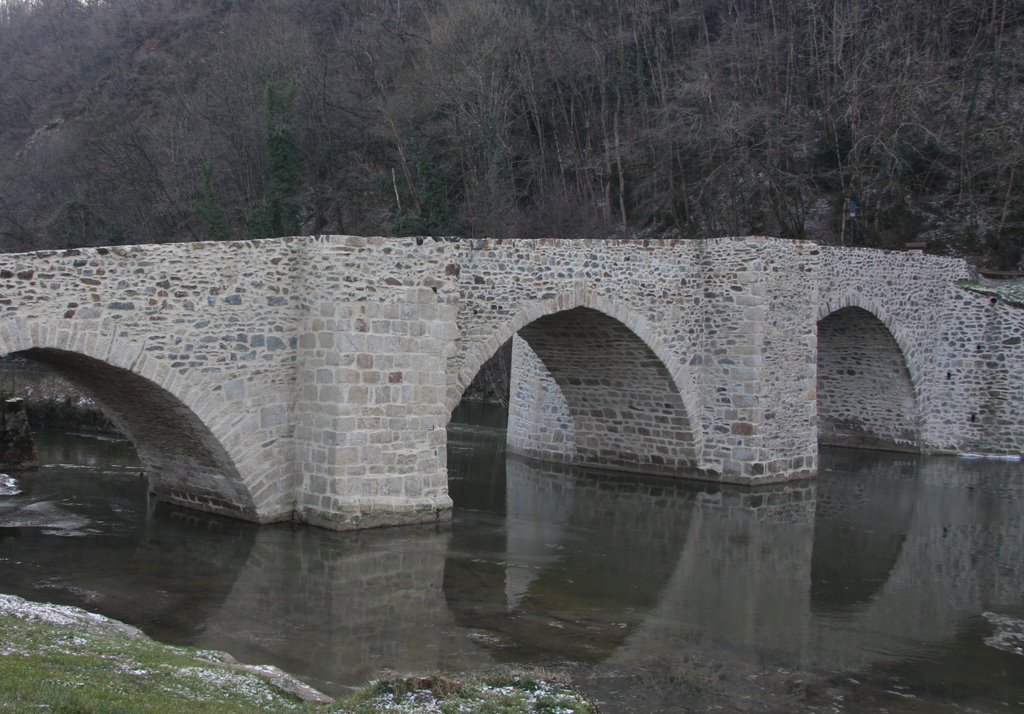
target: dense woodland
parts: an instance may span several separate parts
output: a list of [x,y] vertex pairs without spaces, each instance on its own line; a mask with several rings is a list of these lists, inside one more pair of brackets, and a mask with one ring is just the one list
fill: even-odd
[[926,240],[930,250],[966,255],[990,268],[1020,268],[1024,234],[1024,0],[267,0],[0,0],[0,251],[66,246],[258,237],[301,233],[414,234],[513,237],[642,237],[759,234],[888,247]]

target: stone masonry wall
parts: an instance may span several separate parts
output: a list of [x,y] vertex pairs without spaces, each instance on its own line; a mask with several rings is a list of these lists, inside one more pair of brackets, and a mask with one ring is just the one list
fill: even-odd
[[[51,366],[80,384],[87,380],[104,409],[133,441],[148,471],[158,480],[151,485],[167,500],[262,521],[291,516],[291,432],[285,420],[270,415],[287,413],[292,402],[298,294],[293,292],[298,269],[293,260],[294,240],[261,243],[183,244],[73,250],[4,256],[0,264],[0,351],[4,353],[24,353]],[[170,426],[154,435],[130,416],[148,415],[152,422]]]
[[813,331],[813,291],[797,289],[810,283],[802,273],[814,274],[816,251],[814,244],[753,238],[701,242],[705,298],[704,331],[704,422],[717,437],[708,439],[704,455],[705,467],[721,471],[723,480],[743,483],[774,482],[813,474],[816,445],[806,396],[812,393],[813,378],[807,366],[813,355],[810,336]]
[[444,271],[446,250],[425,250],[410,240],[335,237],[210,244],[179,244],[8,255],[0,263],[0,354],[18,353],[50,366],[89,390],[136,445],[157,494],[166,501],[261,521],[294,518],[338,528],[438,519],[450,510],[445,478],[446,364],[454,343],[454,282]]
[[[912,416],[900,417],[918,423],[920,449],[929,452],[976,452],[1019,455],[1024,449],[1024,406],[1020,397],[1024,383],[1024,308],[961,286],[970,276],[964,261],[909,253],[823,247],[819,280],[819,321],[845,307],[858,307],[876,317],[896,342],[905,362],[915,402]],[[868,395],[854,396],[868,403]],[[902,404],[907,398],[896,396]]]
[[[496,261],[494,267],[471,282],[507,299],[490,308],[517,330],[536,348],[547,340],[542,362],[517,346],[514,365],[509,440],[513,450],[544,457],[569,458],[610,466],[631,464],[649,471],[672,471],[717,480],[749,482],[783,480],[813,473],[815,449],[813,413],[813,343],[815,311],[810,294],[796,295],[802,287],[812,286],[816,246],[755,237],[697,242],[657,242],[580,241],[580,248],[568,254],[560,241],[534,241],[523,273],[506,273],[514,257]],[[636,352],[627,356],[594,320],[585,330],[586,339],[593,339],[591,362],[600,364],[583,375],[582,360],[573,368],[588,386],[589,405],[575,404],[571,385],[552,356],[551,342],[574,333],[566,324],[546,323],[544,316],[582,306],[625,325],[633,334]],[[504,337],[488,322],[479,343],[487,346],[476,355],[471,348],[476,329],[478,302],[464,301],[459,320],[464,341],[461,383]],[[581,450],[582,433],[599,434],[592,421],[597,410],[605,421],[604,451],[612,450],[618,434],[627,429],[634,452],[655,455],[655,461],[586,455]],[[627,380],[642,375],[644,384],[655,384],[660,377],[643,372],[655,360],[664,365],[683,402],[675,413],[644,399],[643,390]],[[771,312],[781,356],[767,363],[762,349],[770,303],[779,306]],[[665,452],[654,434],[665,431],[637,417],[656,413],[674,427]],[[618,370],[625,388],[616,393],[611,376],[594,370]],[[502,245],[488,245],[478,253],[497,258]],[[770,255],[779,274],[771,276],[765,269]],[[791,328],[798,337],[786,342],[782,335]],[[649,263],[660,254],[660,270]],[[565,344],[584,342],[580,334]],[[769,421],[776,424],[766,442]],[[620,249],[632,251],[626,256],[615,256]],[[793,276],[804,270],[803,282]]]
[[298,344],[298,398],[295,415],[298,491],[296,511],[307,522],[342,529],[434,520],[448,516],[452,504],[447,492],[445,427],[451,415],[444,402],[447,391],[446,359],[453,355],[456,338],[454,280],[445,270],[452,248],[444,244],[377,238],[323,239],[307,239],[306,244],[315,256],[303,276],[302,290],[307,296],[305,323]]
[[938,337],[943,352],[934,365],[929,399],[924,408],[927,445],[937,451],[973,452],[1001,454],[1024,454],[1024,307],[1004,301],[996,297],[961,288],[948,290],[948,298]]
[[701,331],[701,290],[697,243],[684,241],[551,240],[462,241],[453,244],[458,250],[457,261],[447,268],[458,277],[459,302],[458,323],[460,340],[457,354],[450,360],[448,405],[453,408],[482,364],[523,327],[540,318],[577,307],[593,308],[625,325],[655,352],[670,372],[690,410],[698,409],[700,394],[700,372],[676,357],[683,354],[687,360],[696,353]]
[[526,341],[516,335],[513,339],[513,357],[511,369],[510,396],[507,430],[507,444],[510,450],[553,462],[572,462],[576,459],[575,436],[575,424],[565,398],[555,379]]
[[813,242],[764,241],[760,251],[767,303],[762,351],[752,356],[751,363],[756,366],[763,359],[763,380],[758,398],[764,403],[764,420],[761,428],[764,438],[758,460],[766,463],[765,472],[771,474],[788,473],[792,477],[810,475],[817,471],[817,416],[815,396],[815,365],[814,356],[816,340],[818,248]]
[[816,466],[815,353],[817,321],[845,307],[861,308],[878,318],[905,358],[920,424],[922,449],[1020,452],[1024,310],[956,286],[967,273],[961,261],[906,254],[830,248],[760,237],[693,241],[388,239],[329,236],[242,242],[177,244],[72,250],[0,256],[0,354],[18,354],[51,367],[89,391],[135,444],[160,499],[262,522],[292,518],[340,529],[448,518],[445,427],[464,390],[485,361],[517,333],[536,352],[518,351],[512,415],[509,439],[515,449],[607,466],[666,471],[746,484],[809,476]]
[[595,310],[581,307],[539,319],[521,330],[520,335],[540,358],[557,385],[571,414],[574,432],[575,460],[587,464],[654,472],[666,471],[677,474],[697,468],[694,430],[685,406],[661,360],[625,326]]

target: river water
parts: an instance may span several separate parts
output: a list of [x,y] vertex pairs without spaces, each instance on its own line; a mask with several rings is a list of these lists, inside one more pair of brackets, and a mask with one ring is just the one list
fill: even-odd
[[1024,712],[1024,468],[1022,464],[825,449],[818,480],[759,490],[556,467],[505,455],[500,426],[453,424],[449,430],[450,489],[456,508],[451,526],[340,533],[283,524],[261,527],[149,503],[133,450],[128,442],[55,433],[39,435],[41,470],[0,479],[0,590],[36,600],[76,605],[134,624],[161,641],[227,650],[242,661],[274,664],[335,695],[384,671],[453,673],[511,666],[537,668],[567,676],[609,712],[751,711]]

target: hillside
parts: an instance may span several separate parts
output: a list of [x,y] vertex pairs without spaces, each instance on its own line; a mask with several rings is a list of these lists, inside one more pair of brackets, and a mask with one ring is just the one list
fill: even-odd
[[0,251],[85,245],[256,237],[294,233],[415,234],[565,237],[760,234],[889,247],[925,240],[934,252],[962,254],[991,269],[1019,269],[1024,246],[1024,0],[944,0],[883,3],[866,0],[609,0],[573,4],[550,0],[0,0]]

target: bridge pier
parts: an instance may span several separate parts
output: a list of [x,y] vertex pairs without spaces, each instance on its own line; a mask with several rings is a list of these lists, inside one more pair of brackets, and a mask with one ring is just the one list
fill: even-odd
[[297,485],[297,518],[304,522],[340,530],[450,520],[452,503],[447,493],[445,386],[445,349],[456,338],[454,307],[438,302],[436,294],[428,288],[412,287],[386,302],[338,302],[323,300],[312,302],[298,345],[298,399],[295,406],[295,457]]

